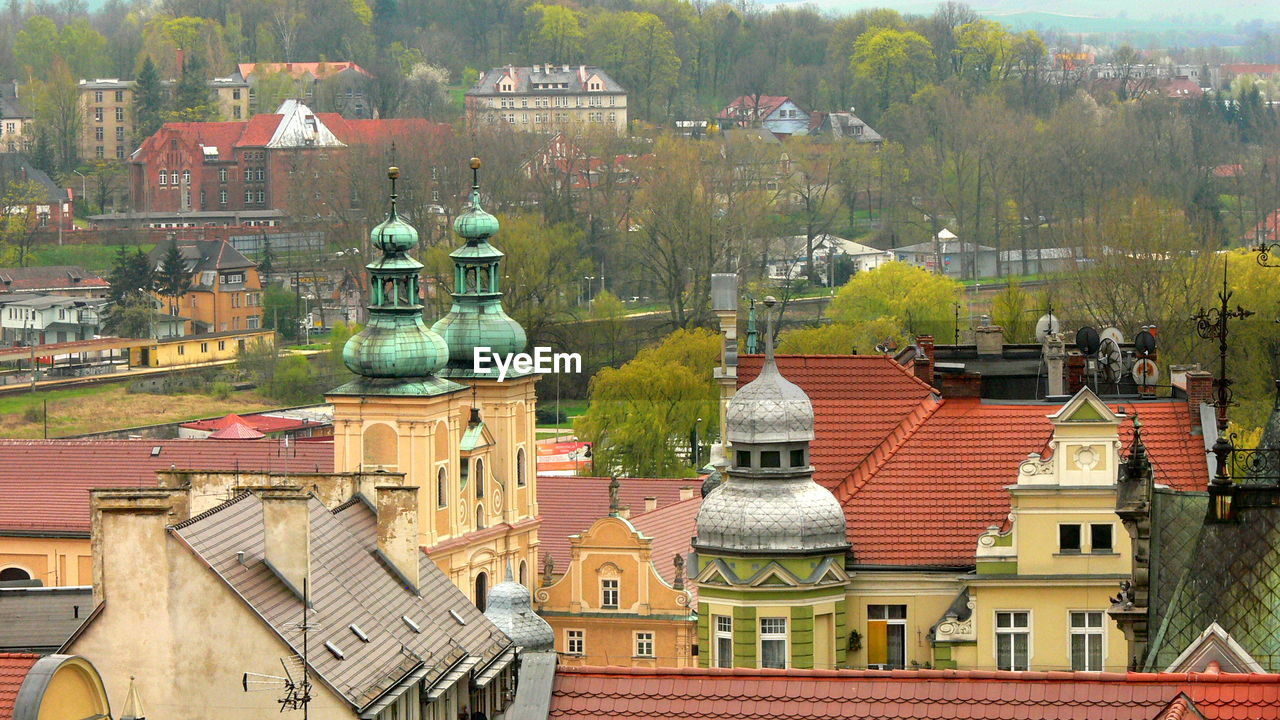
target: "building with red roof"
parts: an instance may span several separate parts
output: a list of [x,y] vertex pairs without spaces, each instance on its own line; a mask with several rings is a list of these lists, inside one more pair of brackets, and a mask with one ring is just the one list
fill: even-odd
[[249,427],[261,436],[301,438],[332,435],[333,428],[331,419],[322,413],[299,411],[277,411],[242,415],[232,414],[217,418],[198,420],[182,423],[178,427],[178,433],[181,438],[200,438],[211,437],[218,432],[237,426]]
[[934,718],[1072,720],[1087,718],[1098,720],[1228,720],[1234,718],[1269,720],[1280,718],[1280,675],[1242,674],[1214,672],[1162,673],[1010,672],[928,670],[860,671],[713,669],[666,669],[560,666],[556,671],[549,717],[558,720],[648,720],[665,717],[686,720],[820,720],[842,718],[889,720],[924,720]]
[[26,653],[0,653],[0,720],[28,720],[38,718],[112,718],[108,696],[101,677],[92,663],[80,656],[58,654],[45,656]]
[[[298,100],[286,100],[275,113],[255,115],[244,122],[167,122],[130,156],[131,182],[131,212],[94,216],[95,224],[159,227],[189,227],[209,225],[277,225],[301,204],[299,192],[309,200],[322,168],[315,164],[343,156],[351,147],[365,147],[375,154],[384,153],[397,138],[443,139],[451,132],[450,127],[422,119],[348,119],[337,113],[316,112]],[[352,202],[348,189],[345,202]]]
[[377,116],[376,109],[368,99],[368,88],[373,79],[372,74],[354,62],[349,61],[321,62],[276,62],[238,63],[237,74],[249,83],[249,112],[259,112],[257,87],[266,77],[283,74],[293,81],[295,97],[322,111],[338,113],[345,117],[370,118]]
[[741,127],[762,127],[779,136],[804,135],[810,131],[811,118],[809,113],[801,108],[788,96],[742,95],[731,101],[716,117],[724,124],[730,124]]

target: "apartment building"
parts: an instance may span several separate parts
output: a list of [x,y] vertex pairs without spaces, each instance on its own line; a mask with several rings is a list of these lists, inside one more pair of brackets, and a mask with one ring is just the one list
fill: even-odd
[[518,131],[551,133],[590,127],[609,127],[622,134],[628,128],[627,91],[598,67],[543,64],[531,66],[509,66],[488,70],[465,95],[465,106],[469,124],[475,126],[495,126],[503,121]]
[[135,81],[106,78],[108,79],[81,80],[79,84],[80,104],[85,119],[81,131],[80,147],[81,157],[88,160],[105,158],[124,160],[133,149],[131,142],[134,127],[132,109]]

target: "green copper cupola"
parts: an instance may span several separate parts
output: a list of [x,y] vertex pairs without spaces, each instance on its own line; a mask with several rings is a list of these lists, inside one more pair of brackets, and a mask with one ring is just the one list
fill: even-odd
[[[498,220],[481,208],[478,175],[481,160],[472,157],[473,182],[468,209],[455,219],[454,230],[466,243],[450,254],[454,264],[452,297],[453,301],[450,311],[433,325],[432,330],[444,339],[448,347],[448,363],[439,374],[444,377],[467,378],[497,376],[494,363],[488,363],[488,372],[475,372],[476,348],[487,348],[490,354],[503,355],[522,352],[528,342],[524,329],[504,312],[501,300],[501,259],[504,254],[488,242],[499,230]],[[509,370],[506,377],[513,377]]]
[[381,251],[381,257],[367,265],[370,292],[369,319],[365,327],[348,340],[343,350],[343,362],[353,373],[364,378],[392,379],[419,378],[433,374],[444,366],[448,357],[448,347],[440,336],[426,327],[422,315],[420,270],[424,266],[406,253],[417,245],[418,232],[397,214],[395,185],[399,175],[398,168],[393,167],[387,172],[391,182],[390,209],[387,219],[371,231],[371,244]]

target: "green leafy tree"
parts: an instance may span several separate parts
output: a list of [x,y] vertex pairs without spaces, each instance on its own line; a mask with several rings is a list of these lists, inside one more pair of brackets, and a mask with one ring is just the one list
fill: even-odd
[[150,296],[142,293],[132,293],[110,305],[104,319],[104,329],[108,332],[120,337],[139,338],[149,338],[153,336],[156,313],[154,301]]
[[180,300],[191,288],[193,277],[189,271],[178,247],[176,239],[172,239],[156,272],[156,290],[159,295],[169,298],[169,311],[171,315],[176,315]]
[[894,102],[907,99],[929,80],[935,64],[932,47],[925,37],[916,32],[885,27],[871,30],[859,37],[855,43],[851,60],[851,68],[855,76],[864,87],[877,112],[883,112]]
[[593,16],[587,27],[587,46],[591,57],[607,69],[620,84],[627,88],[637,101],[636,107],[641,117],[649,118],[670,99],[670,94],[678,80],[682,59],[677,55],[672,34],[659,17],[650,13],[626,12],[604,12]]
[[1006,288],[995,295],[992,299],[992,322],[1003,329],[1006,342],[1029,342],[1033,341],[1034,321],[1036,317],[1033,313],[1033,297],[1014,280],[1010,279]]
[[623,355],[628,333],[625,317],[627,313],[624,303],[615,295],[607,290],[601,290],[591,302],[588,317],[590,321],[590,335],[596,339],[596,346],[605,348],[601,361],[604,365],[615,366]]
[[644,477],[692,476],[693,470],[678,454],[696,427],[700,437],[709,437],[718,424],[718,391],[709,370],[718,362],[721,345],[720,336],[707,330],[676,330],[657,346],[643,350],[620,368],[604,368],[593,377],[590,384],[590,405],[586,413],[575,420],[575,433],[593,444],[593,471],[597,474],[619,474]]
[[267,275],[275,272],[275,266],[276,256],[270,240],[270,235],[264,233],[262,250],[258,260],[258,270],[260,275]]
[[317,401],[321,399],[322,393],[318,379],[306,357],[301,355],[290,355],[279,360],[274,369],[273,375],[269,381],[260,387],[261,392],[272,400],[288,405],[298,405]]
[[292,76],[284,70],[274,72],[253,72],[255,94],[256,112],[261,113],[273,113],[285,99],[298,95],[298,87]]
[[107,39],[92,26],[87,18],[79,17],[73,19],[64,26],[59,34],[57,50],[66,61],[77,78],[95,76],[108,65]]
[[65,61],[58,58],[47,71],[42,74],[43,79],[33,81],[34,114],[37,125],[47,132],[51,144],[53,169],[62,172],[68,172],[79,165],[79,148],[80,134],[83,123],[83,114],[80,107],[78,83],[71,73]]
[[955,280],[906,263],[890,262],[869,271],[859,273],[841,288],[827,309],[827,316],[837,323],[854,326],[886,317],[914,334],[930,334],[936,337],[949,337],[953,323],[953,305],[960,300],[963,287]]
[[45,201],[46,196],[44,188],[32,180],[16,179],[8,183],[0,195],[0,261],[7,265],[26,266],[30,261],[40,219],[31,207],[37,203]]
[[208,83],[208,78],[204,61],[198,53],[192,53],[184,62],[182,73],[174,92],[174,108],[170,116],[174,121],[197,122],[213,119],[217,114],[217,107]]
[[295,293],[278,286],[267,288],[263,296],[264,326],[275,330],[286,339],[294,340],[300,335],[299,322],[301,318]]
[[32,77],[39,77],[51,67],[58,56],[60,45],[59,33],[56,23],[46,15],[32,15],[27,20],[22,30],[18,31],[14,40],[12,51],[15,59]]
[[852,325],[836,323],[810,328],[798,328],[785,331],[779,335],[778,352],[788,354],[878,354],[877,346],[894,349],[903,347],[909,340],[907,333],[899,323],[890,318],[879,318]]
[[137,76],[133,99],[133,106],[135,137],[135,143],[140,143],[159,129],[163,123],[168,103],[166,90],[163,86],[157,68],[149,55],[144,60]]
[[535,58],[547,58],[558,63],[576,63],[581,56],[586,35],[583,29],[583,13],[566,6],[535,3],[525,9],[526,22],[530,25],[529,56]]

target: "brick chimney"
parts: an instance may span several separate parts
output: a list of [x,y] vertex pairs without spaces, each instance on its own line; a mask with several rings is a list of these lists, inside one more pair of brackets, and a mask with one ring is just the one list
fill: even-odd
[[681,501],[693,499],[695,490],[692,486],[686,486],[679,489],[679,497]]
[[657,509],[658,504],[657,502],[657,498],[652,496],[644,497],[644,502],[645,512],[650,512]]
[[377,548],[387,562],[393,565],[416,592],[420,584],[420,557],[418,507],[418,486],[380,485],[376,487]]
[[296,486],[286,486],[261,491],[259,496],[263,505],[264,537],[264,561],[300,598],[304,591],[304,581],[310,577],[310,540],[309,495]]
[[949,398],[971,397],[976,398],[981,397],[981,375],[977,373],[966,373],[956,374],[946,373],[941,375],[942,381],[941,391],[943,396]]
[[1213,386],[1213,378],[1210,372],[1203,370],[1188,370],[1186,374],[1186,380],[1185,387],[1191,423],[1193,428],[1201,428],[1201,418],[1200,409],[1202,404],[1208,404],[1212,402],[1214,393]]
[[1086,359],[1078,350],[1068,351],[1066,359],[1067,387],[1067,394],[1073,395],[1081,389],[1085,384],[1085,379]]
[[922,354],[914,359],[913,371],[916,377],[929,385],[933,385],[934,379],[935,353],[934,338],[930,335],[922,335],[917,337],[916,343]]

